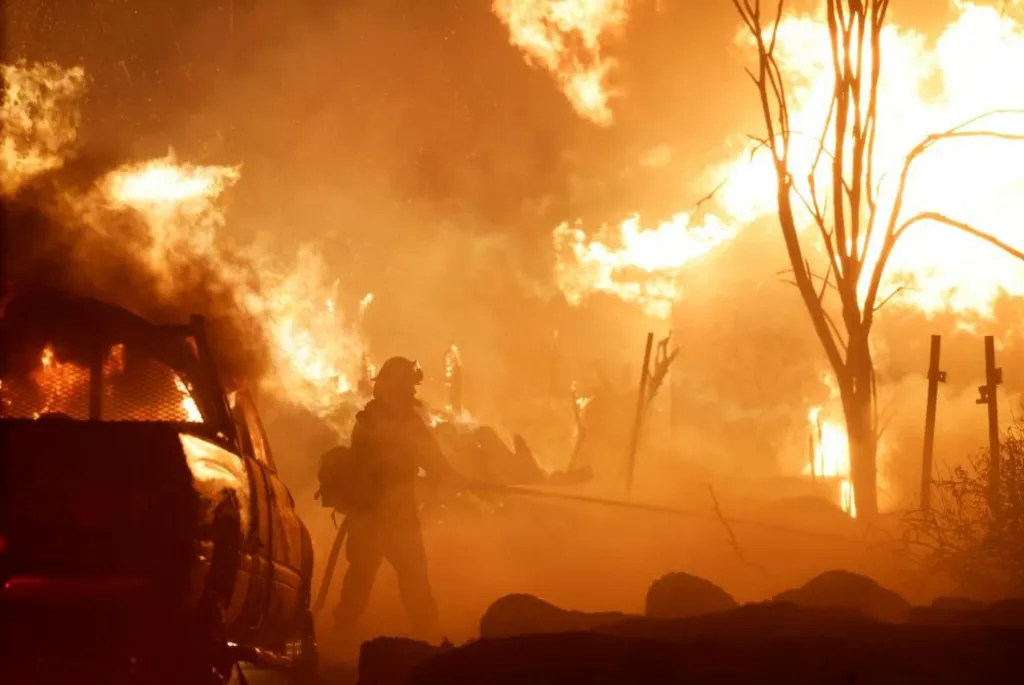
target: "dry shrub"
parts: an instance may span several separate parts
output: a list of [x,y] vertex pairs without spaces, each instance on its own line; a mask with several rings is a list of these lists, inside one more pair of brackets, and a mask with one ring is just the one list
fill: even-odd
[[987,450],[970,458],[966,464],[947,469],[947,477],[933,483],[931,510],[908,513],[904,542],[919,571],[927,577],[942,576],[955,583],[955,594],[988,600],[1024,596],[1024,440],[1024,419],[1017,419],[1007,431],[1001,443],[998,484],[990,494],[991,467]]

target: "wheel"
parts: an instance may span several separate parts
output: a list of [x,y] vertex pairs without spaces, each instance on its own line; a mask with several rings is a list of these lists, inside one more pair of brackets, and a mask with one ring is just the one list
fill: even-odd
[[318,648],[315,636],[314,620],[307,596],[306,606],[299,620],[299,631],[297,639],[297,653],[294,658],[293,665],[288,678],[296,685],[307,685],[314,681],[318,667],[319,659]]
[[213,513],[213,552],[203,593],[194,609],[174,622],[168,631],[166,640],[153,655],[144,683],[170,684],[223,685],[229,681],[236,659],[229,646],[229,638],[225,615],[233,593],[241,549],[241,533],[238,501],[233,492],[225,491]]
[[319,655],[315,632],[315,625],[311,599],[313,567],[313,551],[311,539],[307,530],[303,526],[302,535],[303,557],[305,561],[302,577],[305,585],[301,600],[301,608],[296,619],[295,638],[296,651],[290,675],[291,680],[298,685],[304,685],[313,681],[318,667]]

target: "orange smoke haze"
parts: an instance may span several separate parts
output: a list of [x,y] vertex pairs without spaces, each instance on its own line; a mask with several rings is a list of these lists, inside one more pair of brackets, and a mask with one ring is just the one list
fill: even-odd
[[[12,272],[31,281],[53,280],[165,320],[208,313],[233,374],[260,381],[262,411],[279,465],[323,555],[334,532],[326,513],[312,502],[317,456],[337,439],[365,368],[396,354],[419,359],[427,376],[422,392],[435,409],[447,404],[445,355],[457,348],[467,409],[479,422],[522,433],[546,468],[564,468],[574,444],[573,402],[592,408],[603,380],[628,399],[615,416],[629,426],[646,331],[673,332],[682,350],[642,439],[633,496],[710,512],[709,484],[728,515],[832,535],[854,534],[841,408],[823,373],[826,365],[796,293],[782,282],[787,265],[772,215],[775,178],[743,133],[760,131],[755,96],[741,70],[752,58],[729,3],[664,3],[590,2],[407,3],[280,4],[233,10],[185,0],[132,14],[112,7],[90,13],[74,4],[15,0],[9,10],[11,48],[31,61],[4,66],[4,80],[21,84],[5,102],[0,185],[27,229],[9,240],[22,258]],[[831,566],[878,571],[856,544],[735,524],[745,555],[777,573],[767,580],[738,563],[717,518],[667,519],[510,501],[519,517],[448,522],[427,530],[439,595],[455,637],[470,633],[484,605],[503,592],[526,591],[584,609],[638,609],[647,581],[670,569],[710,576],[744,599],[757,599]],[[1024,380],[1021,326],[1024,267],[993,249],[937,226],[920,224],[893,257],[888,287],[907,286],[888,305],[874,333],[884,425],[879,482],[883,509],[899,509],[917,501],[929,334],[941,333],[948,384],[940,387],[936,463],[957,462],[985,441],[984,409],[973,403],[982,372],[981,335],[998,335],[1003,420],[1010,421]],[[1024,107],[1024,92],[1013,78],[994,79],[1024,57],[1024,25],[1011,13],[963,1],[927,31],[898,13],[886,35],[878,169],[890,170],[917,139],[988,109]],[[1010,147],[973,143],[941,145],[923,158],[909,185],[909,208],[944,211],[1012,243],[1024,187]],[[815,13],[785,20],[780,39],[798,126],[815,136],[828,90],[825,33]],[[384,575],[369,622],[383,630],[402,625],[392,579]],[[982,125],[1018,131],[1024,120],[1006,115]],[[791,503],[810,496],[821,500],[822,512]],[[695,200],[725,181],[715,196],[696,209]]]

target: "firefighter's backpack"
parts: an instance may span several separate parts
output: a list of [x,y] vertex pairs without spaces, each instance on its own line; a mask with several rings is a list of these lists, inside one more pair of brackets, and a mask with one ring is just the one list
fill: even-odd
[[345,445],[339,445],[324,453],[320,458],[318,473],[319,489],[315,495],[323,507],[332,509],[342,513],[347,513],[362,503],[366,498],[367,477],[365,460],[360,459],[355,451]]

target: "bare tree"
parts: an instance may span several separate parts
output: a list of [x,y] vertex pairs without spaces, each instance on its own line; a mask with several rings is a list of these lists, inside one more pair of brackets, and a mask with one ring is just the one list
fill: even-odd
[[[771,153],[777,180],[778,219],[796,285],[838,384],[850,443],[851,469],[857,514],[871,516],[877,513],[876,474],[878,423],[874,364],[868,342],[876,312],[893,294],[879,297],[886,265],[895,245],[910,227],[925,221],[943,223],[984,240],[1023,260],[1023,254],[982,231],[938,213],[925,212],[902,218],[905,187],[912,164],[939,141],[957,138],[985,137],[1024,141],[1024,136],[968,129],[995,112],[990,112],[944,132],[925,137],[904,159],[891,210],[879,211],[879,188],[875,175],[875,145],[878,116],[878,87],[882,66],[881,36],[889,0],[825,0],[825,13],[830,39],[834,86],[830,106],[814,143],[817,151],[809,169],[794,169],[790,143],[803,133],[791,130],[788,93],[776,51],[779,25],[783,16],[785,0],[777,0],[775,20],[768,26],[763,20],[760,0],[732,0],[757,46],[757,69],[747,71],[756,86],[767,134],[758,143]],[[807,241],[820,238],[828,261],[824,276],[812,272]],[[797,212],[805,209],[816,228],[802,234]],[[827,173],[829,188],[818,188],[819,170]],[[799,186],[793,173],[807,171],[806,186]]]

